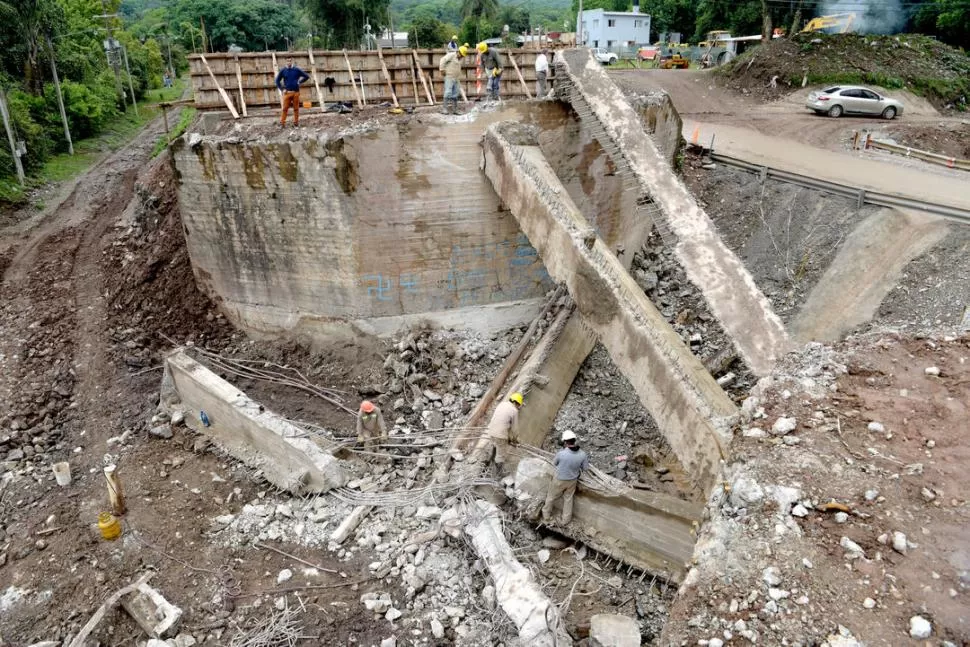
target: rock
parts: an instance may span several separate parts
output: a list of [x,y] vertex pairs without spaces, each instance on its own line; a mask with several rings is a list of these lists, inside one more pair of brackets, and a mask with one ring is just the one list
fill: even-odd
[[277,576],[277,584],[280,584],[284,582],[288,581],[293,577],[293,573],[291,569],[282,569]]
[[921,491],[921,495],[926,502],[931,502],[937,498],[935,492],[928,488],[924,487]]
[[416,513],[416,518],[424,520],[439,518],[442,516],[442,512],[441,508],[433,506],[420,506]]
[[392,607],[386,612],[385,617],[388,621],[393,621],[401,617],[404,614],[399,610]]
[[870,489],[865,491],[864,496],[865,500],[869,502],[875,501],[879,496],[879,491],[874,489]]
[[589,647],[640,647],[641,639],[639,627],[636,621],[629,617],[611,614],[597,614],[590,617]]
[[806,517],[809,513],[807,509],[801,504],[796,504],[791,511],[791,515],[802,518]]
[[842,536],[840,540],[840,546],[846,551],[845,558],[851,560],[856,559],[860,557],[864,557],[864,552],[860,546],[848,538],[849,537]]
[[465,617],[466,612],[464,607],[452,606],[444,606],[444,612],[451,618],[461,619]]
[[380,647],[397,647],[397,641],[395,636],[392,636],[381,641]]
[[[931,366],[924,369],[924,373],[928,376],[940,376],[941,372],[939,368],[935,366]],[[918,618],[920,616],[914,616],[914,618]]]
[[773,587],[780,585],[782,581],[779,568],[772,566],[765,568],[762,574],[762,578],[766,585]]
[[747,507],[753,504],[761,502],[764,497],[764,491],[758,483],[749,477],[739,477],[731,487],[730,500],[735,507]]
[[607,580],[607,584],[613,588],[617,589],[622,588],[623,584],[623,580],[620,576],[616,575],[611,577]]
[[910,629],[909,633],[912,638],[919,639],[925,639],[930,637],[932,633],[932,626],[930,622],[921,616],[917,615],[910,618]]
[[723,647],[724,643],[720,638],[712,638],[708,640],[708,647]]
[[906,554],[908,548],[908,544],[906,535],[899,531],[894,531],[892,535],[892,546],[895,551],[901,554]]
[[559,550],[564,548],[568,546],[568,542],[562,540],[551,536],[542,538],[542,545],[546,548],[555,550]]
[[797,420],[793,417],[782,417],[777,419],[772,426],[771,431],[774,435],[783,436],[793,431],[797,428]]
[[442,639],[444,636],[444,627],[442,624],[436,617],[431,620],[430,626],[433,637],[437,639]]
[[19,448],[16,448],[9,451],[6,457],[6,461],[19,461],[24,459],[25,455],[23,450]]
[[152,436],[165,439],[169,439],[173,437],[173,432],[170,424],[163,424],[151,428],[149,432]]
[[844,512],[837,512],[834,516],[835,522],[840,524],[845,523],[848,519],[849,515]]
[[468,396],[473,399],[478,399],[482,397],[485,393],[485,389],[480,385],[476,383],[470,383],[468,386]]
[[495,609],[497,601],[496,598],[496,589],[491,585],[486,585],[482,590],[481,595],[487,609],[491,610]]
[[190,634],[186,633],[181,633],[174,639],[175,647],[192,647],[197,644],[197,640]]
[[546,549],[542,549],[537,552],[537,560],[540,564],[544,564],[549,561],[550,557],[550,551]]
[[873,599],[868,597],[864,599],[863,604],[864,608],[869,609],[873,609],[876,605],[876,601]]
[[742,430],[742,436],[750,438],[763,438],[767,436],[766,432],[764,430],[754,427],[756,428],[747,428]]
[[768,595],[772,600],[777,601],[790,597],[790,592],[786,590],[771,587],[768,591]]
[[873,421],[868,424],[867,428],[869,432],[878,433],[884,433],[885,429],[884,425],[875,421]]

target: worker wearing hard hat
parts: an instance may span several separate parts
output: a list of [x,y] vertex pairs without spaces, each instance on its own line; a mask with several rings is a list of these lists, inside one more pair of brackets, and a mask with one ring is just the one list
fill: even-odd
[[480,63],[487,78],[487,84],[488,98],[492,100],[499,100],[499,90],[503,66],[501,57],[499,52],[495,47],[490,47],[484,42],[480,42],[476,48],[479,53]]
[[460,88],[462,69],[462,61],[467,56],[468,50],[466,46],[462,45],[457,50],[448,52],[439,63],[439,69],[444,75],[444,102],[443,113],[448,114],[454,114],[458,112],[458,101],[460,94]]
[[507,400],[497,405],[484,435],[473,453],[472,460],[490,465],[493,463],[501,470],[508,458],[508,444],[518,444],[517,425],[519,408],[523,405],[523,394],[515,392]]
[[549,486],[542,512],[542,518],[545,523],[551,523],[553,509],[557,501],[562,499],[562,507],[561,524],[566,525],[571,522],[574,496],[581,473],[589,468],[589,458],[586,452],[579,448],[577,438],[574,432],[566,429],[561,436],[563,447],[555,456],[553,462],[555,469],[555,474]]
[[458,35],[452,35],[451,39],[447,45],[447,49],[450,51],[456,51],[459,49],[458,40]]
[[377,440],[382,441],[387,440],[387,431],[386,424],[380,409],[375,404],[368,400],[364,400],[360,405],[356,422],[357,440],[359,443],[363,444],[366,449],[371,449]]

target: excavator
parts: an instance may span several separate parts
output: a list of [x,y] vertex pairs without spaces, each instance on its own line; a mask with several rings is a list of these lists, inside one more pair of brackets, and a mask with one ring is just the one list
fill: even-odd
[[843,13],[816,17],[810,20],[801,31],[801,33],[808,33],[821,32],[827,34],[842,34],[852,32],[853,23],[857,17],[857,13]]

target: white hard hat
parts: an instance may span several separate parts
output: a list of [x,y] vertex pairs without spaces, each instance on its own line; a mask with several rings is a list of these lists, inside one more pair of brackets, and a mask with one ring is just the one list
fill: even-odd
[[561,439],[563,442],[571,440],[576,440],[577,438],[576,434],[571,430],[565,430],[562,434]]

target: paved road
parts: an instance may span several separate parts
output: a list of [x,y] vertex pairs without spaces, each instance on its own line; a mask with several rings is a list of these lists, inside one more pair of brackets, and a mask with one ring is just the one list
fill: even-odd
[[702,143],[709,143],[713,134],[715,151],[756,163],[845,184],[966,209],[970,209],[970,173],[966,178],[950,176],[857,157],[851,154],[827,150],[734,125],[712,123],[688,119],[684,121],[684,135],[689,141],[696,128]]

